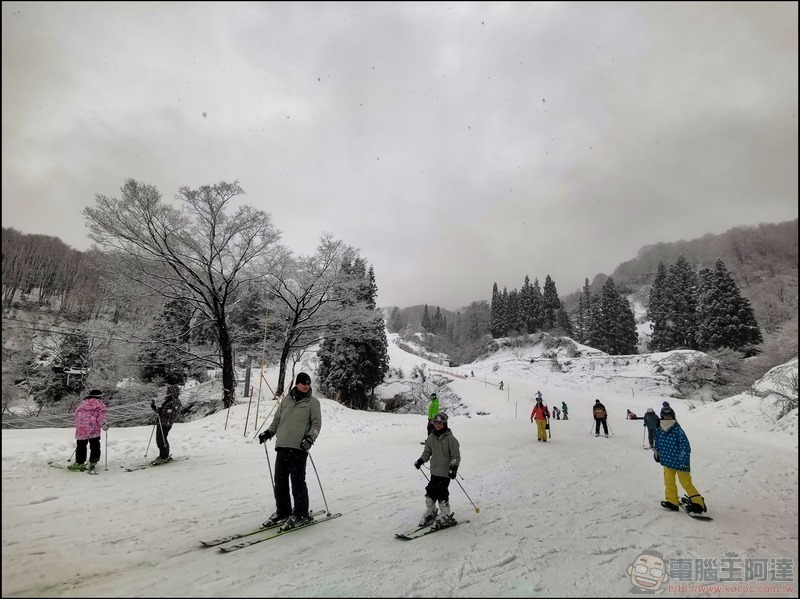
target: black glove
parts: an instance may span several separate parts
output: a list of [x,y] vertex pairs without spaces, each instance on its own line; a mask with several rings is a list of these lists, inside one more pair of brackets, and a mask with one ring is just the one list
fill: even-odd
[[534,419],[532,418],[531,417],[530,422],[533,423]]
[[150,406],[153,411],[157,411],[157,409],[156,405],[155,400],[151,400]]
[[311,435],[306,435],[301,442],[300,446],[302,450],[308,452],[315,441]]
[[266,430],[259,434],[258,439],[259,437],[259,443],[262,444],[266,442],[268,440],[273,437],[273,433],[268,429],[266,429]]
[[424,463],[422,459],[418,459],[414,464],[414,467],[419,470],[423,464]]
[[658,451],[654,449],[653,451],[653,455],[654,459],[657,463],[660,463],[660,458],[659,453]]
[[455,479],[457,475],[457,471],[458,467],[456,466],[451,466],[448,473],[450,479]]

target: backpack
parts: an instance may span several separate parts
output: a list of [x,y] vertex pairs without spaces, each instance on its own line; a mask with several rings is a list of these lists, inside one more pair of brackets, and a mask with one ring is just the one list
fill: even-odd
[[594,409],[594,418],[597,419],[601,419],[606,418],[607,414],[605,409],[601,407],[597,406]]

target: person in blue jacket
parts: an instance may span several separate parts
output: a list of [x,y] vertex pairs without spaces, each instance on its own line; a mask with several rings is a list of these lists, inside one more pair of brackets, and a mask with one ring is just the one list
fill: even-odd
[[675,481],[676,475],[681,485],[686,491],[691,502],[690,509],[695,513],[705,513],[707,509],[704,499],[693,485],[690,470],[691,446],[685,433],[675,418],[675,414],[672,408],[667,405],[661,409],[659,426],[655,432],[654,439],[655,443],[654,456],[655,461],[662,464],[664,472],[665,494],[665,501],[661,501],[661,506],[672,511],[679,511],[677,486]]

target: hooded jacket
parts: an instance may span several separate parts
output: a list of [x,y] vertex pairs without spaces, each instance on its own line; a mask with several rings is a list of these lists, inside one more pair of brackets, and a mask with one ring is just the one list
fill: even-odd
[[101,436],[101,428],[106,420],[106,406],[101,400],[94,397],[87,397],[78,405],[75,411],[76,439],[83,440],[94,438]]
[[315,443],[321,429],[321,409],[319,400],[313,396],[311,387],[305,395],[299,391],[296,386],[290,389],[280,402],[272,422],[268,428],[275,438],[275,448],[286,448],[301,449],[301,443],[305,436],[309,435]]
[[654,446],[659,455],[659,459],[662,466],[675,470],[689,472],[690,470],[690,462],[691,448],[687,437],[685,433],[676,421],[666,432],[660,427],[656,428],[654,438]]
[[660,420],[659,416],[654,412],[646,412],[644,416],[644,424],[649,430],[654,431],[658,428]]
[[432,433],[427,438],[423,452],[420,458],[425,464],[430,458],[430,469],[431,475],[443,477],[448,477],[450,466],[460,466],[460,445],[457,439],[453,436],[452,432],[448,427],[441,431]]

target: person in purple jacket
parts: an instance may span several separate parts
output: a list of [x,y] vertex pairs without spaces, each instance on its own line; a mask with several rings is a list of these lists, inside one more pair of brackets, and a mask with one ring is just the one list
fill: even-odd
[[91,391],[80,403],[75,410],[74,414],[75,420],[77,445],[75,455],[75,463],[69,466],[69,470],[86,471],[87,444],[89,447],[89,460],[88,469],[90,473],[95,471],[101,455],[101,446],[100,442],[101,430],[107,430],[106,417],[106,406],[101,399],[103,395],[102,391],[96,389]]

